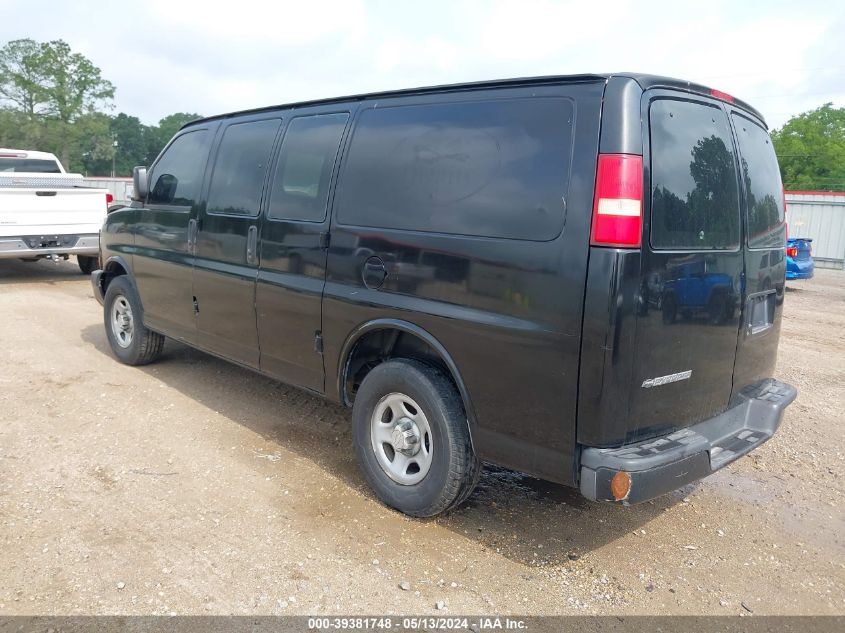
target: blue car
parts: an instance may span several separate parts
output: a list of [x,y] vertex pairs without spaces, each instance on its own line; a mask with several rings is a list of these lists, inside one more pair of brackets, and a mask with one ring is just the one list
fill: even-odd
[[786,280],[808,279],[813,277],[814,271],[814,263],[811,254],[811,239],[797,238],[789,238],[787,241],[787,257]]

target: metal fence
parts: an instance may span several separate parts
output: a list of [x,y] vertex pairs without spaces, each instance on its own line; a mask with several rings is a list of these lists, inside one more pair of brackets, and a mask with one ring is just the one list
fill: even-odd
[[114,203],[129,204],[133,190],[133,183],[132,178],[93,177],[93,178],[87,177],[83,179],[84,186],[108,190],[114,196]]
[[788,229],[790,237],[812,238],[812,254],[816,267],[845,269],[845,192],[796,192],[786,192]]

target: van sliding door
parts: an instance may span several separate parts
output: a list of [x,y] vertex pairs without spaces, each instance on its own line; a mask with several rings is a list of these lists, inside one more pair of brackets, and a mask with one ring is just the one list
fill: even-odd
[[256,293],[257,319],[261,370],[289,383],[320,392],[324,391],[324,371],[321,344],[321,315],[322,295],[325,282],[329,224],[330,193],[341,142],[349,117],[348,112],[323,110],[297,110],[297,115],[289,120],[273,171],[261,236],[261,260]]
[[193,284],[197,319],[197,343],[200,347],[251,367],[258,367],[258,342],[255,312],[255,286],[258,268],[258,233],[262,194],[274,143],[282,121],[277,118],[251,119],[238,119],[224,129],[217,151],[204,208],[197,230]]

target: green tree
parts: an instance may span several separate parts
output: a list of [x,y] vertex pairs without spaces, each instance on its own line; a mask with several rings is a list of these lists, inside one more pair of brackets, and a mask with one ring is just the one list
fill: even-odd
[[37,146],[42,133],[42,123],[38,120],[33,120],[19,110],[12,108],[0,108],[0,147],[13,148],[24,148]]
[[133,167],[137,165],[148,165],[150,161],[148,154],[148,138],[151,133],[151,128],[142,124],[138,118],[124,113],[120,113],[111,120],[111,132],[114,139],[117,143],[115,162],[116,170],[116,175],[131,175]]
[[185,124],[192,121],[203,117],[200,114],[179,112],[166,116],[159,121],[158,126],[151,129],[148,139],[148,160],[147,165],[155,159],[164,147],[178,130]]
[[771,135],[778,158],[783,182],[786,189],[805,190],[845,190],[845,108],[834,108],[830,102],[816,109],[791,118],[782,128],[773,131]]
[[[103,113],[96,112],[80,116],[72,125],[74,132],[70,147],[70,153],[71,157],[67,167],[71,171],[83,173],[90,176],[97,175],[109,175],[111,171],[112,157],[114,153],[113,142],[111,131],[111,117]],[[54,122],[54,126],[63,124]]]
[[31,39],[20,39],[7,42],[0,50],[0,98],[9,102],[31,120],[47,102],[47,83],[43,66],[43,46]]
[[71,123],[79,116],[97,111],[99,106],[107,106],[114,95],[115,89],[112,83],[102,78],[100,69],[80,53],[73,53],[68,44],[60,39],[42,44],[40,57],[46,85],[47,105],[47,113],[66,123]]
[[[78,142],[78,134],[88,131],[74,129],[73,124],[84,115],[92,115],[98,111],[98,107],[106,106],[114,96],[115,88],[110,82],[102,78],[100,69],[80,53],[73,53],[68,44],[60,39],[42,44],[41,58],[46,85],[47,103],[46,111],[49,117],[54,118],[58,123],[57,129],[60,146],[60,155],[63,163],[67,165],[70,161],[71,150]],[[101,129],[94,133],[99,137]]]
[[[68,44],[61,40],[39,43],[28,38],[9,42],[0,49],[0,105],[6,105],[23,115],[29,124],[23,126],[15,143],[26,148],[35,147],[58,154],[63,163],[68,167],[81,162],[80,146],[87,146],[87,154],[101,152],[103,131],[108,132],[108,120],[95,115],[109,104],[114,94],[114,85],[102,78],[100,69],[84,56],[73,52]],[[12,124],[10,116],[3,124]],[[13,136],[11,132],[5,131],[4,136]]]

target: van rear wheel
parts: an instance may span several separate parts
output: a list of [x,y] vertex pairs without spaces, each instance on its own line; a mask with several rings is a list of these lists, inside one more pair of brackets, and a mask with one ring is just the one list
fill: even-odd
[[471,447],[466,416],[461,398],[452,382],[438,370],[416,361],[397,359],[380,364],[367,374],[357,393],[353,409],[353,429],[356,454],[367,481],[382,502],[410,516],[425,517],[437,515],[465,500],[478,481],[481,466]]

